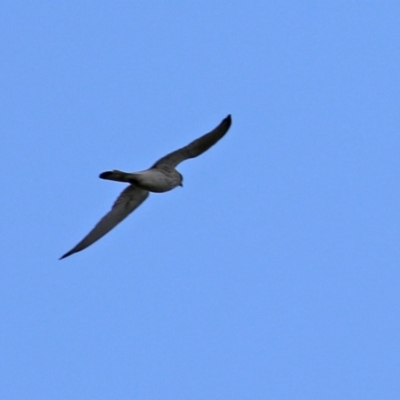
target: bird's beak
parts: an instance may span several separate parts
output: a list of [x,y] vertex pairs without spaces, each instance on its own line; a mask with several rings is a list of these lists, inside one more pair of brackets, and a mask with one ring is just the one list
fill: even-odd
[[180,183],[179,186],[182,187],[183,187],[183,183]]

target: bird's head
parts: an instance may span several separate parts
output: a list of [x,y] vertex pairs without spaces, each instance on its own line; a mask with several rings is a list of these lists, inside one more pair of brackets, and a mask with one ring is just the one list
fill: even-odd
[[179,173],[180,179],[180,181],[179,186],[183,187],[183,178],[182,174]]

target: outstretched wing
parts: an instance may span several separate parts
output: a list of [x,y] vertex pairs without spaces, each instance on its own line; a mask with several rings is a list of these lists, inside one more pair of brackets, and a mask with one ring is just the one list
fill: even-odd
[[231,125],[231,117],[229,114],[215,129],[208,133],[195,140],[186,146],[168,154],[157,161],[151,168],[158,168],[164,166],[172,167],[176,167],[179,163],[187,159],[196,157],[203,153],[211,147],[221,139],[227,132]]
[[84,249],[89,246],[102,237],[112,229],[132,212],[149,196],[149,192],[140,188],[130,185],[122,192],[113,205],[112,208],[97,224],[75,247],[61,257],[60,260]]

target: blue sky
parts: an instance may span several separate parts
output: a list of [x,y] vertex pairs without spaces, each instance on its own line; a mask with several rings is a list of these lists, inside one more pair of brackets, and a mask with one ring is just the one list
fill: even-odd
[[[396,2],[327,1],[281,2],[92,1],[50,2],[4,1],[0,7],[1,63],[1,195],[0,342],[0,398],[5,399],[232,399],[395,399],[400,391],[399,152],[400,55],[398,49],[400,5]],[[57,259],[79,241],[107,211],[125,185],[98,179],[98,174],[109,169],[140,170],[149,167],[155,160],[213,128],[230,112],[234,120],[231,130],[216,146],[202,156],[179,165],[186,186],[167,193],[153,195],[125,221],[93,246],[64,260]]]

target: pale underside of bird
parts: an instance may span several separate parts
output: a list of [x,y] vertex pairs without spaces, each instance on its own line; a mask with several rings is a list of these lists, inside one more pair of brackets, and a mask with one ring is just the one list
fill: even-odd
[[144,202],[151,192],[162,193],[173,189],[178,186],[182,186],[183,177],[175,168],[178,164],[187,159],[194,158],[202,154],[215,144],[226,134],[230,127],[231,123],[231,117],[229,114],[215,129],[195,140],[186,146],[170,153],[160,159],[149,169],[142,171],[130,173],[117,170],[104,172],[100,174],[99,178],[116,181],[130,183],[122,192],[114,203],[111,209],[81,241],[73,248],[62,256],[60,260],[86,248],[98,240],[111,230]]

